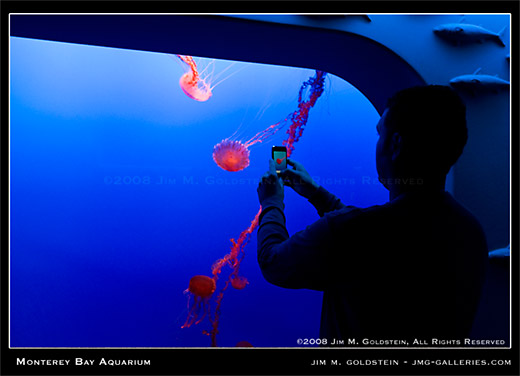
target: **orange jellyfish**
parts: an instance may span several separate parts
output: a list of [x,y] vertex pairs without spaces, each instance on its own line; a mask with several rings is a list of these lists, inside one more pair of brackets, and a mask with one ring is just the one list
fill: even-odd
[[244,289],[249,282],[248,281],[246,277],[240,276],[236,275],[238,276],[233,276],[230,280],[232,287],[238,290],[240,290]]
[[[260,143],[271,137],[289,122],[292,122],[287,132],[289,136],[283,143],[288,148],[288,158],[294,149],[293,143],[298,141],[308,120],[309,112],[323,92],[326,72],[320,71],[316,71],[316,75],[303,83],[299,91],[298,100],[298,108],[281,121],[268,127],[264,130],[258,133],[249,140],[244,142],[229,139],[225,139],[213,147],[213,159],[218,166],[227,171],[233,172],[242,170],[249,166],[249,157],[250,153],[248,148],[256,143]],[[307,88],[310,88],[310,94],[308,99],[303,98]]]
[[225,139],[213,147],[213,159],[218,166],[227,171],[233,172],[242,170],[249,166],[249,158],[250,152],[248,148],[256,143],[260,143],[272,136],[285,125],[284,121],[272,125],[257,134],[249,140],[243,143],[237,140]]
[[239,141],[235,141],[227,139],[220,142],[220,143],[214,146],[213,155],[213,159],[218,166],[227,171],[233,172],[242,170],[249,166],[249,157],[250,153],[248,149],[249,144],[243,144]]
[[180,77],[179,83],[181,88],[186,95],[191,98],[195,100],[203,102],[208,100],[212,96],[212,91],[209,83],[205,79],[201,77],[197,69],[197,66],[192,56],[176,55],[189,66],[189,70]]
[[[185,323],[181,328],[190,327],[191,325],[200,323],[209,312],[210,310],[209,300],[216,289],[216,285],[214,279],[203,275],[196,275],[190,279],[189,288],[183,292],[190,294],[188,298],[188,311],[189,311],[187,319]],[[192,295],[194,298],[194,305],[193,303],[190,309],[190,299]],[[202,315],[197,321],[197,319],[202,311]]]
[[[182,90],[188,97],[197,101],[204,102],[208,100],[212,96],[212,92],[214,88],[237,72],[237,71],[224,77],[219,81],[215,83],[218,78],[231,67],[234,63],[230,65],[219,73],[214,76],[214,61],[210,62],[200,73],[197,64],[191,55],[176,55],[181,61],[185,63],[185,72],[180,78],[179,83]],[[210,70],[210,65],[213,68]]]

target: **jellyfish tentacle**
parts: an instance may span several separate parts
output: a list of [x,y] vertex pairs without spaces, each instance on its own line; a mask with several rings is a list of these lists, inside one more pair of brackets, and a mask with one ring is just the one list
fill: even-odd
[[193,323],[195,315],[196,309],[196,302],[189,310],[188,316],[186,321],[183,326],[180,327],[183,328],[190,327]]
[[198,310],[201,310],[201,305],[203,306],[202,309],[202,315],[195,323],[195,325],[198,325],[199,323],[203,321],[203,320],[206,316],[208,310],[207,307],[208,305],[205,300],[208,300],[205,298],[201,298],[198,305]]

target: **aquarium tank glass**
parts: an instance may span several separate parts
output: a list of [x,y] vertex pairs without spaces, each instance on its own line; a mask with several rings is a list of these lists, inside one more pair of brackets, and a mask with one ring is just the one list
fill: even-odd
[[[199,295],[189,291],[192,276],[211,276],[212,265],[230,253],[234,243],[251,224],[260,208],[256,190],[260,177],[267,171],[273,145],[281,146],[287,138],[292,114],[298,111],[299,93],[309,95],[310,86],[300,90],[317,72],[311,69],[192,57],[200,82],[190,89],[194,71],[184,56],[10,37],[10,346],[15,347],[210,347],[216,295],[222,291],[232,269],[225,265],[213,289],[206,279],[199,279]],[[322,92],[309,110],[307,121],[290,157],[303,164],[318,183],[342,199],[345,204],[364,207],[386,202],[389,194],[377,180],[375,164],[376,124],[380,116],[363,94],[341,78],[326,71]],[[256,258],[256,229],[246,236],[240,259],[240,279],[226,289],[219,307],[217,346],[230,347],[246,342],[255,347],[297,347],[297,338],[318,338],[322,293],[317,291],[283,289],[270,284],[262,277]],[[319,218],[315,208],[289,188],[285,188],[285,212],[289,234],[296,233]],[[247,146],[249,165],[237,171],[225,170],[214,161],[215,146],[227,140]],[[197,315],[197,319],[189,323],[190,313]]]

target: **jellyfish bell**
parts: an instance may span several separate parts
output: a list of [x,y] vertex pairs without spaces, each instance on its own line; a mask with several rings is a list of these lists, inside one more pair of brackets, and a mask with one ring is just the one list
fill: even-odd
[[216,288],[215,281],[211,278],[207,276],[201,275],[196,275],[190,279],[189,286],[187,291],[191,293],[197,297],[204,298],[208,297],[212,295]]
[[214,146],[213,155],[214,160],[218,166],[227,171],[233,172],[240,171],[249,166],[249,156],[250,154],[249,147],[255,144],[265,141],[273,136],[277,132],[285,126],[285,120],[271,125],[264,130],[260,131],[250,139],[244,142],[229,139],[222,140],[221,142]]
[[241,276],[235,276],[235,277],[231,279],[231,284],[233,288],[240,290],[244,289],[249,282],[248,281],[245,277]]
[[203,102],[208,100],[212,95],[211,87],[205,80],[193,74],[193,72],[189,71],[182,75],[179,81],[180,86],[183,92],[189,97],[197,101]]
[[240,142],[226,139],[214,146],[213,155],[213,159],[218,166],[227,171],[235,172],[240,171],[249,166],[249,155],[250,153],[246,145]]
[[179,84],[182,90],[189,98],[202,102],[206,101],[212,96],[212,88],[209,77],[205,74],[207,67],[201,73],[195,61],[192,56],[186,55],[176,55],[180,60],[185,63],[185,73],[180,77]]

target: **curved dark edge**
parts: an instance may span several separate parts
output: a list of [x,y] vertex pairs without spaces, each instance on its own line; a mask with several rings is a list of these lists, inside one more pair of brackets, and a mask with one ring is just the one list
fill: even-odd
[[412,86],[425,84],[424,79],[404,60],[388,48],[365,37],[346,32],[248,20],[222,16],[143,15],[11,15],[10,31],[12,36],[81,44],[176,54],[181,54],[239,61],[318,69],[337,75],[353,85],[369,99],[379,113],[383,111],[388,97],[398,90]]

